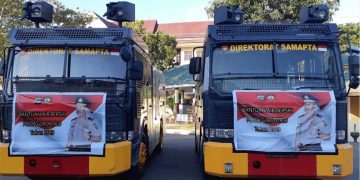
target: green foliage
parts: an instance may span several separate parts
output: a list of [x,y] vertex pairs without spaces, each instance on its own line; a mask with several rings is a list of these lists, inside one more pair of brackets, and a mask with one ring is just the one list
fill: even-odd
[[[298,1],[300,0],[213,0],[209,2],[209,6],[205,8],[206,11],[209,17],[213,17],[214,10],[218,7],[229,5],[239,5],[245,13],[244,16],[244,20],[253,22],[258,21],[281,21],[300,22],[300,9],[303,7],[315,4],[319,4],[323,2],[322,0],[304,0]],[[337,11],[341,0],[326,0],[327,4],[330,10],[330,17]]]
[[173,111],[175,102],[174,98],[170,97],[171,98],[168,98],[166,103],[168,107],[170,107]]
[[164,71],[168,69],[172,68],[173,62],[173,58],[175,57],[176,53],[176,46],[177,44],[175,36],[171,36],[164,33],[160,32],[159,31],[154,34],[147,33],[144,27],[144,21],[142,20],[137,20],[137,21],[129,23],[125,23],[125,26],[131,28],[138,34],[141,36],[147,45],[149,49],[149,53],[150,59],[152,64],[156,66],[158,70]]
[[24,27],[29,26],[32,24],[30,22],[22,21],[20,21],[20,20],[22,16],[22,8],[23,0],[0,0],[0,4],[2,5],[0,8],[0,51],[1,57],[2,59],[4,47],[9,45],[9,42],[7,38],[7,34],[10,29],[16,27]]
[[[303,7],[316,4],[320,4],[323,0],[304,0],[300,1],[296,0],[253,0],[249,1],[247,0],[212,0],[209,4],[205,9],[209,17],[213,17],[213,13],[216,8],[221,6],[232,5],[240,5],[244,12],[244,20],[253,22],[258,21],[279,21],[300,22],[300,9]],[[345,25],[339,25],[339,29],[342,31],[349,32],[351,36],[351,44],[360,47],[360,28],[360,23],[350,23]],[[330,17],[337,11],[341,0],[326,0],[327,4],[330,10]],[[345,33],[339,37],[342,52],[345,51],[348,45],[347,42],[347,37]]]
[[137,20],[134,22],[126,22],[124,26],[132,29],[140,36],[143,37],[146,35],[146,31],[144,27],[144,21],[142,20]]
[[[8,42],[7,35],[8,31],[12,28],[19,27],[30,27],[34,25],[26,20],[22,21],[20,20],[23,14],[22,8],[25,0],[0,0],[1,7],[0,8],[0,53],[2,58],[4,48],[9,45],[9,40]],[[54,6],[54,16],[53,23],[42,24],[42,27],[49,27],[53,26],[64,27],[64,26],[69,27],[78,27],[85,26],[91,22],[93,18],[89,15],[84,13],[79,12],[79,9],[74,10],[67,8],[58,0],[45,0]]]
[[[339,27],[340,31],[347,32],[350,34],[350,41],[351,45],[355,46],[360,47],[360,23],[350,23],[346,24],[343,24],[339,25]],[[340,43],[341,51],[346,51],[348,46],[347,35],[348,34],[342,34],[339,38]]]
[[148,46],[149,50],[149,53],[152,64],[154,64],[159,70],[164,71],[168,69],[172,68],[173,60],[176,54],[176,46],[177,44],[175,36],[171,36],[161,32],[157,32],[154,34],[149,34],[144,37],[145,41]]

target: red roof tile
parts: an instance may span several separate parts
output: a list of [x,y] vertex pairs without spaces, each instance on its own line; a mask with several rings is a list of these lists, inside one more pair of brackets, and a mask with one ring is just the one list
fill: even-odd
[[158,31],[164,32],[164,33],[176,36],[176,38],[198,37],[202,37],[206,34],[208,25],[212,25],[213,23],[213,21],[199,21],[197,22],[187,22],[173,23],[163,24],[159,24]]
[[156,32],[158,27],[157,20],[144,20],[144,27],[146,31],[146,32],[150,33],[154,33]]
[[[146,32],[151,33],[152,33],[152,34],[156,32],[158,27],[157,20],[144,20],[144,27],[146,31]],[[109,27],[114,27],[112,26],[116,27],[118,23],[114,21],[109,21],[107,22],[111,24],[109,25],[110,24],[105,24]]]
[[[187,38],[198,37],[202,37],[206,34],[208,25],[212,25],[214,21],[207,21],[187,22],[171,23],[159,24],[158,25],[157,20],[144,20],[144,27],[148,33],[154,33],[158,31],[160,31],[170,35],[174,35],[177,38]],[[111,23],[115,23],[117,22],[113,22]]]

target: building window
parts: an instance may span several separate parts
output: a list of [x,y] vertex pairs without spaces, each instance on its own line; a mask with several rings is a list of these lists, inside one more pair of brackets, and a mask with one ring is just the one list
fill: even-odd
[[184,51],[184,61],[189,61],[192,57],[192,51]]
[[181,59],[181,49],[176,49],[175,63],[180,63]]

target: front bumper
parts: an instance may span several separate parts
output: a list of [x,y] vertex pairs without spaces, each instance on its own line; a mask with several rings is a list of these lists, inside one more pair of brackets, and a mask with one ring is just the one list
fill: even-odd
[[[295,157],[270,157],[265,154],[255,153],[241,153],[233,152],[233,147],[231,143],[226,143],[206,142],[204,145],[204,164],[205,172],[208,174],[221,177],[291,177],[314,178],[325,178],[329,177],[334,178],[342,178],[351,175],[353,172],[353,147],[349,144],[341,144],[337,145],[338,151],[338,155],[317,155],[313,154],[303,155],[299,155]],[[341,175],[333,175],[333,164],[341,165]],[[225,173],[225,164],[229,164],[232,163],[232,172]]]
[[[105,153],[104,157],[92,156],[31,156],[27,157],[19,156],[9,156],[9,144],[0,143],[0,175],[35,176],[106,176],[118,174],[126,171],[131,168],[131,141],[125,141],[111,144],[106,144]],[[35,159],[37,163],[36,167],[29,166],[30,161],[34,161]],[[56,166],[54,166],[54,162],[56,162]]]

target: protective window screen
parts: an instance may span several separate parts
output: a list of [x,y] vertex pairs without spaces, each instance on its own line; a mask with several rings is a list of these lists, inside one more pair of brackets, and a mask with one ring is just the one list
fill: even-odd
[[71,55],[70,76],[73,77],[83,77],[81,76],[90,77],[102,77],[119,78],[124,79],[126,74],[126,62],[124,62],[118,52],[113,51],[106,49],[90,49],[92,48],[86,49],[76,49],[71,51]]
[[225,74],[248,73],[273,73],[272,56],[272,51],[267,50],[267,51],[262,50],[250,51],[233,51],[226,48],[216,48],[213,53],[212,70],[212,74],[216,75],[217,74]]
[[13,77],[43,77],[47,76],[54,77],[60,77],[63,75],[64,65],[64,56],[65,52],[64,49],[37,48],[31,48],[27,49],[19,49],[15,51],[15,54],[13,68]]
[[[260,47],[254,45],[242,46],[238,45],[225,49],[231,52],[224,52],[224,48],[218,48],[213,52],[212,75],[212,86],[218,93],[230,93],[234,90],[254,89],[263,90],[288,90],[311,89],[321,89],[334,90],[336,94],[341,90],[340,79],[341,77],[337,69],[339,59],[334,52],[334,46],[314,44],[283,44],[279,43],[276,51],[270,50],[266,51],[252,50]],[[274,51],[274,56],[271,55]],[[274,49],[270,47],[269,49]]]
[[302,51],[294,50],[288,51],[278,50],[277,53],[276,63],[277,67],[277,73],[285,73],[308,74],[335,73],[334,65],[334,58],[328,53],[331,51]]

